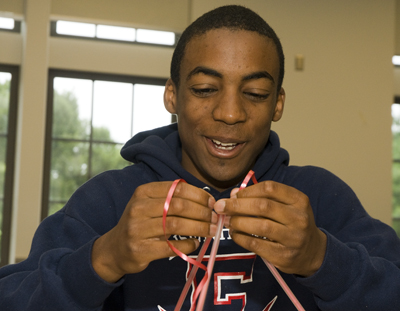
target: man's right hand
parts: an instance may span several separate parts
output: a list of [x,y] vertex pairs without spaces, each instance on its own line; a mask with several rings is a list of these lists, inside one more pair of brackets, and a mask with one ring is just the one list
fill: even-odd
[[[176,255],[170,248],[165,240],[162,220],[165,201],[172,182],[153,182],[137,188],[127,205],[121,218],[115,227],[95,241],[92,251],[92,264],[94,269],[100,277],[111,283],[117,281],[126,274],[139,272],[145,269],[151,261]],[[170,204],[165,227],[167,237],[175,235],[198,237],[209,237],[215,235],[216,229],[217,215],[212,211],[215,200],[208,192],[181,181],[177,186]],[[193,252],[199,245],[199,241],[195,238],[180,240],[173,240],[169,241],[178,249],[185,254]]]

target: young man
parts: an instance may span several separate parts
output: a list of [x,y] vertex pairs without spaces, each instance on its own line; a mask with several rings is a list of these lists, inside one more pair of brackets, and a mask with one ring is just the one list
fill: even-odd
[[[173,310],[192,266],[176,255],[164,239],[163,222],[164,203],[173,180],[185,179],[177,185],[166,219],[165,229],[171,243],[183,253],[196,257],[204,238],[215,236],[218,213],[226,215],[226,220],[204,310],[295,310],[294,306],[264,264],[262,257],[279,269],[286,282],[306,310],[395,310],[400,304],[400,242],[391,228],[368,216],[350,188],[330,173],[319,168],[288,166],[288,153],[280,148],[278,136],[270,130],[271,123],[282,118],[285,96],[283,88],[284,57],[279,40],[271,28],[254,12],[239,6],[229,6],[216,9],[202,16],[185,30],[174,53],[171,68],[171,79],[166,83],[165,108],[178,116],[178,124],[139,134],[131,139],[122,150],[122,156],[136,164],[122,170],[103,173],[80,188],[61,211],[43,221],[35,235],[30,256],[25,262],[0,269],[0,310]],[[251,169],[259,182],[239,191],[238,187]],[[182,310],[189,310],[193,302],[193,292],[200,281],[200,275],[194,282]]]

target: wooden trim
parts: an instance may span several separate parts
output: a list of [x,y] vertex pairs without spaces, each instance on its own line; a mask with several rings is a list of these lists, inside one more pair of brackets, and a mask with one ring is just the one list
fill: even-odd
[[17,121],[18,99],[19,73],[19,66],[0,65],[0,71],[11,73],[12,77],[10,85],[10,94],[9,111],[7,135],[6,168],[5,177],[3,215],[1,245],[1,249],[0,266],[8,265],[9,261],[10,250],[11,232],[12,206],[14,177],[15,160],[16,138],[16,125]]

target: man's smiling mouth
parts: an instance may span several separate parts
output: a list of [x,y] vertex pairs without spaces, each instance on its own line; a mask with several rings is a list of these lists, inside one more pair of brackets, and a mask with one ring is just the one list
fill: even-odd
[[237,143],[223,143],[217,140],[213,139],[212,140],[212,141],[217,149],[226,150],[232,150],[239,144]]

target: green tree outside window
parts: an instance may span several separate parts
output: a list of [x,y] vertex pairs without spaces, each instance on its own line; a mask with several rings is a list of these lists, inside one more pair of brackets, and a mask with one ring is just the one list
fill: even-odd
[[[56,212],[64,205],[75,190],[91,177],[106,170],[122,168],[130,164],[119,155],[122,144],[116,143],[111,140],[109,129],[102,127],[93,127],[92,131],[96,136],[96,141],[90,140],[90,133],[89,120],[84,119],[79,117],[79,109],[77,100],[74,94],[70,92],[66,92],[61,94],[54,90],[53,131],[53,137],[51,155],[50,186],[49,207],[49,214]],[[91,147],[92,158],[89,156]]]

